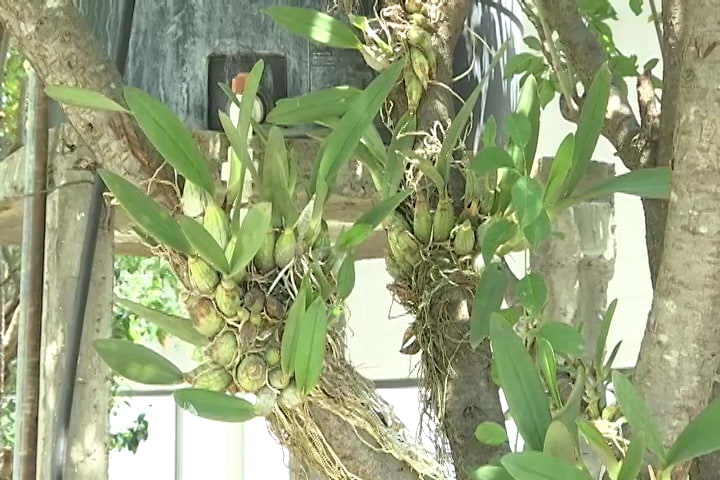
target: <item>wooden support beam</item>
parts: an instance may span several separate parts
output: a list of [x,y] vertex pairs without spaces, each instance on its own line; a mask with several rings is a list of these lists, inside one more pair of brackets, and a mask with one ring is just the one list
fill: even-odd
[[[331,234],[333,238],[372,206],[375,190],[369,175],[358,162],[352,161],[338,173],[338,181],[333,190],[325,211]],[[21,149],[0,163],[0,245],[4,244],[15,245],[19,244],[22,225],[22,174],[24,166],[24,149]],[[145,246],[132,231],[130,221],[121,209],[116,209],[113,218],[115,250],[118,254],[145,256],[151,255],[150,249]],[[217,178],[228,147],[224,135],[217,132],[205,131],[196,131],[195,137]],[[315,160],[317,152],[317,142],[307,139],[290,139],[289,147],[296,150],[301,163],[298,167],[298,180],[301,185],[305,185],[309,181],[312,164]],[[384,254],[385,236],[383,230],[378,230],[371,237],[358,251],[358,258],[381,258]],[[91,154],[79,147],[74,154],[75,160],[67,167],[71,169],[81,169]],[[60,190],[76,186],[60,183],[56,183],[49,188]],[[257,158],[262,158],[262,152],[258,152]]]
[[[39,479],[49,479],[53,446],[53,433],[56,426],[56,405],[65,377],[63,373],[68,332],[67,327],[75,298],[88,210],[93,191],[93,175],[86,171],[62,168],[56,155],[55,181],[70,185],[52,192],[48,196],[45,293],[42,348],[41,396],[39,412],[38,461],[37,470]],[[64,478],[79,480],[102,480],[107,478],[109,417],[112,400],[110,385],[110,371],[91,346],[97,338],[107,338],[111,335],[113,291],[113,234],[108,218],[102,218],[97,242],[81,344],[70,427],[67,439]]]

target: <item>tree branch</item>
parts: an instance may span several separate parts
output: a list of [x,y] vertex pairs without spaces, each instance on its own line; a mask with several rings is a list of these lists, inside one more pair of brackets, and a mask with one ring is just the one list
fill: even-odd
[[[92,33],[74,7],[44,8],[40,2],[7,0],[0,0],[0,21],[17,41],[18,47],[47,85],[66,85],[87,88],[98,91],[122,103],[122,78],[105,54],[98,49]],[[126,114],[103,112],[69,107],[66,112],[68,120],[76,130],[81,140],[86,143],[95,156],[97,165],[106,167],[139,184],[151,177],[162,164],[141,133],[132,118]],[[152,186],[150,193],[167,207],[174,207],[178,202],[173,188],[156,181]],[[165,169],[159,178],[170,179],[169,169]]]
[[[585,87],[588,88],[598,70],[607,60],[607,56],[595,35],[590,31],[581,18],[575,0],[537,0],[544,12],[547,12],[547,20],[551,27],[558,33],[569,62]],[[611,91],[603,134],[613,145],[626,167],[635,169],[652,164],[650,139],[645,136],[633,112],[626,95],[618,87],[613,85]],[[567,114],[567,109],[564,113],[569,120],[576,121],[577,117]]]

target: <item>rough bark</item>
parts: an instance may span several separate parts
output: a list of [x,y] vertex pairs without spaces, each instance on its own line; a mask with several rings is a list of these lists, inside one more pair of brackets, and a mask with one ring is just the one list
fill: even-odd
[[[99,91],[111,98],[121,101],[122,80],[108,58],[100,51],[89,30],[73,7],[44,8],[33,2],[19,2],[15,0],[0,0],[0,22],[4,23],[17,40],[19,48],[47,84],[60,84],[84,87]],[[111,114],[70,107],[67,111],[67,119],[77,131],[78,135],[94,155],[92,167],[99,165],[109,168],[140,185],[154,175],[161,164],[156,155],[150,148],[129,116],[122,114]],[[388,478],[388,472],[406,471],[400,478],[420,478],[418,474],[390,454],[363,444],[356,444],[361,450],[347,456],[348,468],[352,473],[368,472],[363,478]],[[172,209],[177,205],[175,190],[155,181],[149,193],[158,201]],[[352,430],[352,426],[338,419],[321,426],[328,439]],[[169,178],[167,169],[160,174],[160,178]]]
[[[716,287],[720,279],[720,223],[718,219],[720,196],[720,167],[716,161],[720,156],[720,138],[717,134],[720,99],[716,81],[720,71],[720,49],[714,49],[720,42],[720,3],[716,0],[695,0],[681,3],[683,26],[677,53],[680,83],[677,89],[677,121],[673,148],[674,173],[665,240],[654,299],[636,373],[636,378],[668,443],[675,439],[682,429],[707,403],[720,358],[718,350],[720,331],[717,316],[720,311],[720,295]],[[674,479],[686,478],[688,466],[677,470]]]

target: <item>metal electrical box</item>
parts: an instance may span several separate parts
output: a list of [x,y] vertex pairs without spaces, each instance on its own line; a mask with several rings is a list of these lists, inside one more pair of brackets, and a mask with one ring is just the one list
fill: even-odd
[[[131,29],[126,79],[129,84],[145,90],[166,104],[193,129],[220,129],[216,111],[227,106],[227,99],[216,82],[227,82],[238,73],[249,70],[260,57],[266,62],[263,92],[273,102],[283,97],[290,97],[332,86],[343,84],[363,88],[372,80],[374,73],[365,64],[360,54],[356,51],[327,48],[313,44],[286,31],[263,12],[264,8],[277,5],[290,5],[329,11],[327,0],[155,0],[135,2],[135,11]],[[113,40],[117,37],[118,20],[123,0],[74,0],[95,30],[97,37],[111,53]],[[370,6],[373,0],[363,0]]]

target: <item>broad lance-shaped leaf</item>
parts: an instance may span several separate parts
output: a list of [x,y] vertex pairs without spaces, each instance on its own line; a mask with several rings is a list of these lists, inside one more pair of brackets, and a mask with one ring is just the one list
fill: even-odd
[[501,217],[500,219],[491,221],[484,234],[481,241],[481,247],[484,263],[489,264],[500,246],[511,240],[517,230],[517,226],[512,222]]
[[562,141],[552,162],[544,197],[544,203],[546,207],[553,205],[564,195],[563,186],[571,167],[574,147],[574,136],[571,132]]
[[360,94],[360,90],[347,86],[339,86],[310,93],[305,95],[278,100],[274,109],[270,111],[267,117],[267,122],[279,125],[294,125],[310,123],[344,115],[349,107],[351,101]]
[[308,309],[299,324],[297,344],[295,354],[295,375],[297,386],[305,394],[311,391],[319,381],[324,361],[327,336],[328,313],[322,298],[318,297]]
[[582,435],[608,471],[611,478],[616,478],[620,468],[620,464],[600,431],[590,422],[580,417],[575,420],[578,427],[578,430]]
[[281,365],[284,372],[289,375],[293,374],[295,370],[295,354],[300,330],[299,327],[300,323],[305,316],[307,305],[309,287],[307,282],[303,281],[296,297],[289,310],[283,332],[281,344]]
[[716,400],[708,406],[694,419],[690,423],[679,436],[668,452],[666,458],[667,465],[676,465],[695,458],[715,452],[720,450],[720,400]]
[[528,309],[531,313],[536,314],[540,312],[543,308],[547,299],[547,288],[544,280],[542,276],[536,273],[530,273],[518,282],[518,293],[519,299],[523,306]]
[[362,137],[384,103],[387,96],[396,84],[405,62],[399,61],[375,78],[353,101],[333,132],[326,140],[321,149],[321,155],[312,176],[310,186],[314,191],[318,178],[323,178],[329,186],[332,185],[337,173],[350,159]]
[[212,195],[215,187],[207,162],[203,157],[189,130],[176,116],[169,108],[143,91],[133,87],[125,87],[124,94],[129,107],[143,132],[160,154],[177,172],[188,180],[199,186]]
[[[537,89],[537,83],[534,76],[530,75],[523,85],[517,107],[516,113],[523,115],[527,118],[530,128],[530,133],[527,143],[522,147],[517,147],[521,151],[513,155],[511,149],[511,154],[521,172],[527,174],[531,173],[537,147],[539,134],[540,107]],[[524,165],[518,163],[524,158]]]
[[495,422],[487,421],[478,425],[475,430],[475,438],[480,442],[487,445],[501,445],[509,441],[505,427]]
[[527,176],[523,176],[515,182],[512,188],[512,203],[520,220],[521,226],[525,227],[533,223],[539,217],[543,210],[543,193],[542,186],[535,180]]
[[481,176],[487,173],[495,171],[501,168],[514,168],[513,158],[505,150],[493,145],[491,145],[484,148],[478,152],[471,162],[471,168],[476,174]]
[[488,69],[481,80],[465,102],[463,106],[452,121],[443,141],[436,165],[438,170],[446,182],[448,181],[450,168],[453,152],[456,149],[467,124],[474,110],[478,99],[490,78],[496,65],[503,56],[509,44],[507,40],[497,51],[492,59]]
[[337,274],[337,296],[342,299],[345,299],[349,297],[355,285],[355,262],[352,254],[347,254],[341,264]]
[[277,7],[264,9],[274,20],[292,33],[317,43],[337,48],[352,49],[359,49],[362,45],[349,26],[330,16],[317,10],[298,7]]
[[171,385],[181,383],[183,379],[183,373],[171,362],[148,348],[123,339],[98,339],[93,344],[96,351],[107,365],[118,374],[132,381],[144,384],[157,385]]
[[251,262],[266,240],[267,234],[272,227],[272,208],[270,203],[262,202],[252,207],[247,213],[238,231],[234,232],[237,238],[231,261],[231,277],[240,274]]
[[99,92],[93,90],[82,88],[57,85],[50,85],[45,88],[45,93],[54,100],[65,105],[76,107],[107,111],[129,113],[127,109],[107,97]]
[[530,140],[532,132],[532,127],[529,119],[524,113],[514,112],[508,116],[506,123],[506,128],[511,140],[517,145],[524,148]]
[[644,432],[636,432],[628,448],[620,470],[618,475],[617,480],[637,480],[643,465],[643,458],[645,451],[645,447]]
[[[230,139],[231,145],[235,155],[230,155],[230,171],[227,192],[228,204],[234,204],[242,186],[241,172],[243,166],[252,173],[253,171],[252,161],[248,152],[248,139],[254,104],[262,77],[264,69],[264,62],[261,58],[252,68],[247,78],[240,102],[236,131],[239,137]],[[226,131],[235,129],[226,124],[228,120],[221,117],[221,123]],[[253,179],[258,180],[254,174]]]
[[605,196],[617,193],[622,193],[639,196],[644,198],[659,199],[666,199],[670,196],[672,172],[670,168],[664,167],[659,167],[655,168],[644,168],[613,177],[574,195],[562,204],[573,203]]
[[500,311],[508,281],[507,275],[497,263],[489,263],[484,269],[475,292],[472,309],[470,323],[470,341],[473,348],[480,344],[489,335],[491,318],[492,314]]
[[223,248],[219,245],[208,231],[199,223],[193,219],[185,216],[180,216],[178,221],[183,232],[193,248],[195,252],[217,270],[222,273],[226,274],[230,274],[230,268],[225,254]]
[[363,243],[372,233],[409,195],[410,191],[403,191],[383,200],[359,218],[350,229],[343,231],[338,237],[335,245],[338,249],[343,250],[350,249]]
[[192,253],[192,249],[180,227],[167,211],[134,185],[123,178],[105,169],[99,169],[98,172],[106,185],[129,216],[141,229],[160,243],[168,247],[183,253]]
[[603,126],[610,93],[611,73],[606,63],[598,71],[588,91],[582,106],[574,143],[572,164],[563,188],[565,197],[571,195],[589,167],[595,148]]
[[165,313],[126,299],[115,297],[114,303],[133,313],[139,317],[152,323],[159,327],[166,332],[177,337],[182,340],[196,346],[204,346],[208,344],[208,339],[197,331],[193,326],[192,322],[189,318],[185,318]]
[[256,416],[254,405],[246,400],[233,396],[218,392],[202,389],[186,388],[184,389],[176,390],[173,395],[177,405],[195,415],[207,419],[224,422],[244,422],[250,420]]
[[529,451],[521,453],[512,453],[504,456],[501,461],[502,464],[515,480],[593,480],[588,474],[563,461],[538,452]]
[[639,392],[626,376],[614,370],[612,377],[612,381],[616,397],[623,414],[632,428],[636,431],[644,432],[646,436],[647,448],[657,455],[663,461],[665,457],[665,450],[660,433],[647,405]]
[[570,355],[576,357],[582,357],[585,351],[585,344],[582,336],[575,327],[561,322],[547,322],[541,326],[537,334],[550,342],[555,352],[564,355]]
[[[545,436],[551,421],[551,416],[547,397],[532,360],[523,343],[510,326],[500,317],[496,315],[491,318],[490,334],[498,376],[513,418],[521,435],[530,449],[539,451],[543,449]],[[513,471],[503,463],[512,475]]]
[[547,431],[543,448],[543,453],[561,460],[572,466],[577,462],[576,449],[576,443],[572,434],[562,421],[556,419],[551,422]]
[[552,227],[547,213],[544,209],[537,218],[529,225],[523,229],[523,233],[526,239],[535,247],[539,246],[550,236]]
[[482,138],[485,149],[491,146],[495,146],[497,131],[497,123],[494,115],[490,115],[483,128]]

